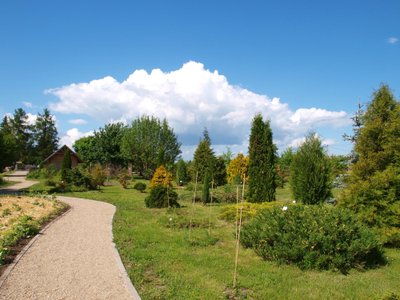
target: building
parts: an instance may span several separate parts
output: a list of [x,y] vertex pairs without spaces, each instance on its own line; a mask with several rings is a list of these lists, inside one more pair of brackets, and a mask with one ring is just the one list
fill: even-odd
[[61,168],[64,157],[66,151],[69,150],[71,154],[71,164],[72,168],[76,167],[79,163],[82,163],[82,161],[75,152],[68,147],[68,146],[64,145],[44,160],[41,164],[41,166],[46,167],[50,165],[54,165],[58,171]]

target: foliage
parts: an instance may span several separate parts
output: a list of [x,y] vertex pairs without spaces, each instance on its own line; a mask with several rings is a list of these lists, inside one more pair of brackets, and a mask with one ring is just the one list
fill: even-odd
[[289,183],[290,175],[290,167],[293,160],[294,154],[293,148],[289,147],[284,151],[282,153],[278,158],[277,163],[277,169],[276,167],[277,173],[277,185],[282,188],[288,181]]
[[224,158],[220,156],[215,159],[214,171],[213,176],[214,185],[217,186],[222,186],[226,184],[227,182],[227,173],[224,159],[222,159]]
[[97,143],[97,139],[93,136],[86,136],[88,137],[83,137],[75,141],[73,147],[76,153],[85,163],[89,164],[94,163],[92,164],[98,163],[102,160],[101,159],[102,154],[99,148]]
[[129,183],[131,179],[131,177],[128,173],[127,171],[121,171],[118,177],[118,181],[124,189],[128,188]]
[[146,189],[146,184],[142,182],[137,182],[134,186],[133,188],[136,190],[140,191],[142,194]]
[[342,195],[339,204],[356,212],[361,220],[370,226],[377,227],[382,234],[386,243],[396,246],[400,245],[400,150],[400,105],[394,97],[388,86],[383,85],[373,95],[373,100],[368,106],[362,118],[362,126],[355,142],[355,151],[359,159],[353,164],[348,181],[348,188]]
[[224,161],[225,167],[225,168],[229,168],[228,167],[232,159],[233,155],[233,154],[230,148],[228,147],[226,147],[226,152],[223,152],[221,156]]
[[248,170],[249,158],[241,153],[239,153],[230,163],[227,169],[228,183],[240,184],[245,177],[247,182],[248,180]]
[[196,178],[196,173],[199,182],[203,181],[204,177],[207,171],[212,178],[215,170],[216,157],[213,150],[211,147],[211,141],[208,132],[206,128],[203,133],[203,137],[200,141],[194,153],[193,166],[193,170],[195,174],[192,174],[192,179]]
[[282,207],[282,202],[273,201],[271,202],[253,203],[249,202],[245,202],[237,204],[223,206],[220,213],[219,218],[223,219],[227,221],[239,221],[239,217],[238,212],[241,207],[242,209],[242,221],[245,223],[251,220],[261,211],[265,209],[277,207]]
[[178,196],[176,192],[168,187],[169,186],[156,185],[151,188],[150,195],[145,199],[145,203],[146,207],[151,208],[157,208],[176,207],[180,207],[179,203],[177,201]]
[[90,174],[90,179],[91,187],[94,188],[100,188],[100,186],[104,186],[104,182],[105,182],[107,177],[105,172],[101,165],[99,164],[97,164],[91,169]]
[[172,174],[166,170],[166,168],[162,165],[158,167],[154,173],[153,177],[150,182],[150,187],[160,186],[169,187],[167,186],[171,187],[172,185]]
[[291,167],[291,185],[293,196],[296,200],[303,202],[305,204],[317,204],[325,201],[332,195],[331,190],[331,183],[332,179],[331,174],[331,170],[329,160],[322,147],[320,139],[314,133],[310,133],[306,138],[305,142],[303,143],[294,155]]
[[185,184],[189,181],[186,163],[185,162],[183,159],[181,159],[177,162],[176,171],[176,183],[181,186]]
[[61,167],[61,180],[67,183],[69,183],[71,180],[71,171],[72,167],[71,152],[67,147],[65,151],[64,150],[64,155]]
[[41,115],[40,112],[35,122],[35,126],[33,127],[34,149],[34,161],[38,164],[40,163],[55,151],[57,150],[58,146],[59,139],[54,117],[51,115],[49,110],[46,107]]
[[333,177],[335,178],[342,175],[346,173],[348,168],[350,158],[348,156],[342,155],[330,155],[329,158]]
[[151,177],[158,165],[165,165],[168,169],[174,165],[176,159],[181,152],[180,148],[181,144],[178,142],[177,137],[171,127],[170,128],[166,119],[162,121],[154,117],[143,116],[134,120],[129,128],[127,128],[122,140],[122,152],[126,158],[131,162],[134,169],[136,171],[147,179]]
[[95,131],[94,136],[97,146],[98,151],[102,154],[98,157],[98,162],[104,165],[125,166],[125,159],[121,151],[121,141],[125,133],[126,127],[123,123],[112,123],[107,125],[103,128],[101,128],[97,131]]
[[336,270],[346,273],[352,268],[368,268],[384,262],[383,249],[375,234],[370,230],[357,221],[356,217],[348,211],[328,206],[316,206],[294,205],[287,207],[262,210],[255,219],[243,226],[241,243],[246,247],[254,249],[257,254],[267,260],[273,260],[282,263],[295,264],[303,269],[316,269],[321,270],[325,269]]
[[249,185],[248,196],[250,202],[258,202],[271,201],[275,200],[276,186],[276,171],[275,167],[276,159],[276,147],[273,143],[272,132],[269,121],[264,122],[261,114],[257,114],[254,118],[252,122],[249,144],[249,165],[248,169],[249,177]]
[[202,197],[201,197],[203,204],[209,203],[210,201],[210,182],[211,180],[208,172],[206,172],[203,179],[202,193]]

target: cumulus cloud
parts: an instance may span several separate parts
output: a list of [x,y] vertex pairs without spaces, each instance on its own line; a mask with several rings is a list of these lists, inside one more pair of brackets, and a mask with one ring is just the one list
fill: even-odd
[[85,132],[81,132],[76,128],[72,128],[67,131],[65,135],[60,138],[60,143],[59,141],[60,146],[65,145],[69,146],[71,148],[75,141],[83,137],[93,135],[93,131]]
[[390,37],[387,39],[388,43],[393,44],[395,44],[400,40],[396,37]]
[[68,121],[71,124],[78,125],[82,125],[87,124],[87,121],[83,119],[72,119]]
[[46,93],[54,95],[58,98],[57,102],[51,104],[50,109],[57,112],[68,114],[84,114],[99,121],[108,122],[115,120],[123,120],[130,121],[138,116],[145,115],[154,115],[160,118],[167,118],[170,124],[178,134],[183,144],[188,146],[197,144],[203,128],[207,127],[210,132],[214,145],[239,145],[246,147],[251,121],[256,113],[262,113],[265,119],[270,119],[275,141],[280,146],[284,146],[301,137],[312,129],[322,126],[332,126],[339,127],[348,125],[350,121],[346,111],[329,111],[322,108],[301,108],[295,111],[291,110],[287,103],[281,102],[279,98],[270,98],[265,95],[261,95],[229,83],[226,77],[215,71],[208,70],[200,63],[191,61],[184,64],[180,69],[170,72],[164,72],[159,69],[154,69],[149,73],[144,70],[135,70],[126,80],[119,82],[110,76],[88,82],[76,83],[65,86],[47,90]]

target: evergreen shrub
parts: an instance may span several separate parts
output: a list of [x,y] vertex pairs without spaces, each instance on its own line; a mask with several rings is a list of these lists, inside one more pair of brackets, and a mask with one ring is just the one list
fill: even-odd
[[149,196],[145,198],[145,203],[146,207],[151,208],[157,208],[176,207],[180,207],[179,203],[177,201],[178,196],[176,192],[169,188],[164,186],[158,185],[151,188],[151,191]]
[[139,191],[143,193],[146,189],[146,184],[142,182],[138,182],[134,185],[134,189]]
[[283,207],[263,210],[251,221],[243,226],[241,243],[247,248],[253,248],[257,254],[267,260],[276,261],[280,263],[294,264],[303,269],[336,270],[346,273],[352,268],[362,269],[375,266],[385,262],[382,246],[375,233],[358,221],[350,211],[327,206],[315,205],[292,205]]

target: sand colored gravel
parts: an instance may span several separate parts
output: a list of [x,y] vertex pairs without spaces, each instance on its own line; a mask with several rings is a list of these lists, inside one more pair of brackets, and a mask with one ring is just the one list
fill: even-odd
[[71,210],[52,224],[36,240],[19,261],[4,282],[0,289],[0,299],[122,299],[140,299],[128,278],[112,241],[112,219],[115,212],[115,207],[109,204],[96,201],[65,197],[58,197],[58,199],[67,203],[71,206]]

